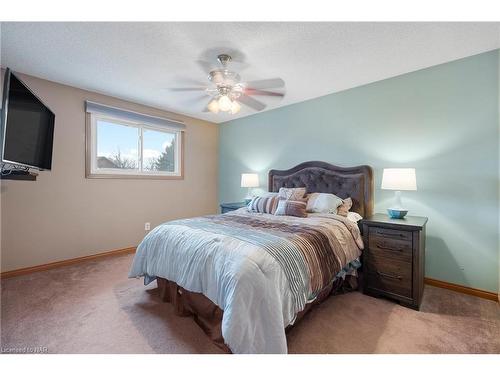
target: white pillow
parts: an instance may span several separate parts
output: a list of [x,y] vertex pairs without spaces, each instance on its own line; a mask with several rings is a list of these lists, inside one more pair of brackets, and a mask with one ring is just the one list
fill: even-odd
[[347,218],[352,221],[357,223],[358,221],[362,219],[362,216],[356,212],[351,212],[350,210],[347,214]]
[[343,203],[342,199],[333,194],[323,193],[312,193],[307,196],[308,200],[306,210],[307,212],[318,213],[336,213],[339,206]]

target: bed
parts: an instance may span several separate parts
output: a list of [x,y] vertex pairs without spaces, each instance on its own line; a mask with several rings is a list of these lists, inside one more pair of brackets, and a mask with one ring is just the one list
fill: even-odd
[[[146,285],[156,279],[162,300],[173,304],[178,315],[185,316],[191,315],[213,341],[227,352],[240,353],[287,353],[286,330],[295,325],[308,310],[355,278],[363,245],[357,224],[342,216],[330,214],[312,214],[305,218],[248,212],[245,207],[225,214],[171,221],[158,226],[147,235],[138,248],[128,277],[143,277]],[[269,192],[277,192],[281,188],[305,187],[308,193],[332,193],[342,198],[352,197],[352,210],[364,217],[371,216],[373,208],[373,170],[368,166],[345,168],[318,161],[301,163],[289,170],[269,170]]]

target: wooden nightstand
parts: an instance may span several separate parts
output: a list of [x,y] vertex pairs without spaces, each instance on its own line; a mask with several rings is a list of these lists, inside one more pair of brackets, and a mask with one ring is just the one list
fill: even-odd
[[234,203],[221,203],[220,206],[222,215],[223,214],[227,212],[233,211],[246,206],[245,202],[236,202]]
[[363,253],[364,293],[374,296],[384,296],[397,300],[403,305],[418,310],[421,302],[424,288],[425,248],[425,226],[428,219],[426,217],[408,216],[403,219],[391,219],[385,214],[374,214],[373,216],[362,220],[363,236],[365,247]]

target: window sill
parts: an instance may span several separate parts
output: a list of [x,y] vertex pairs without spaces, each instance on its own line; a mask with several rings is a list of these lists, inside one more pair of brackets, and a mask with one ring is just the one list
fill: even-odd
[[121,174],[100,174],[102,173],[96,174],[88,173],[85,178],[92,179],[147,179],[156,180],[160,179],[171,180],[180,180],[184,179],[184,175],[153,175],[155,174],[147,175]]

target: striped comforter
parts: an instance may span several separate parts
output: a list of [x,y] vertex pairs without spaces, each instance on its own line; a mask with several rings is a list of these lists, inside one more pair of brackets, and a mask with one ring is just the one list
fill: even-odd
[[130,273],[131,277],[144,276],[146,284],[158,276],[175,282],[187,290],[202,293],[224,310],[222,331],[225,342],[234,353],[286,353],[286,339],[283,329],[293,322],[298,312],[302,311],[307,303],[313,301],[321,290],[332,282],[345,266],[359,257],[363,245],[357,225],[342,216],[327,214],[312,214],[306,218],[249,213],[244,208],[227,214],[172,221],[161,225],[148,234],[138,248]]

